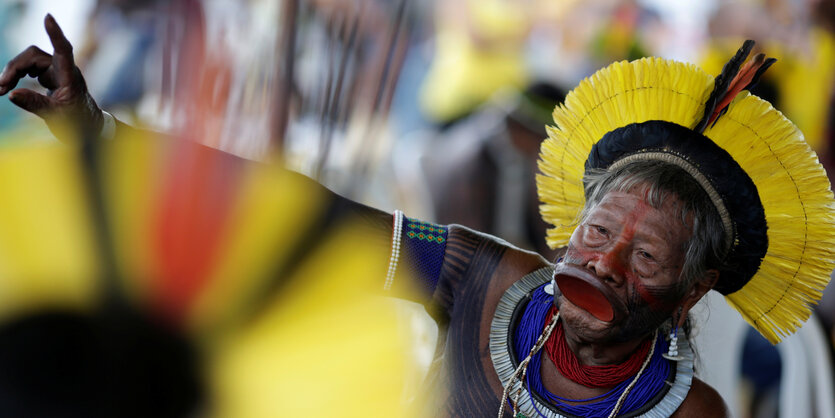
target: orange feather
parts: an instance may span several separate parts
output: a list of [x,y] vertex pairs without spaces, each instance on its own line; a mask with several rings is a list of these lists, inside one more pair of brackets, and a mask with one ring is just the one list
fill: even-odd
[[727,91],[716,107],[708,123],[709,126],[722,112],[730,103],[735,96],[750,85],[758,71],[766,62],[765,55],[760,53],[745,63],[731,82]]

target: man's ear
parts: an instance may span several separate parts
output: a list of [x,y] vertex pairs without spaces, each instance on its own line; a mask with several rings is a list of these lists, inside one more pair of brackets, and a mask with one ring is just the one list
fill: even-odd
[[679,319],[679,326],[683,325],[684,319],[686,318],[689,311],[705,294],[715,286],[719,278],[719,271],[715,269],[708,269],[701,278],[696,281],[684,297],[681,302],[682,313]]

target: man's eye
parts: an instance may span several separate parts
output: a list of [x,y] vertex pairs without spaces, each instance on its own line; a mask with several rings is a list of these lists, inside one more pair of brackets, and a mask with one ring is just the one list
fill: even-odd
[[639,255],[643,258],[649,260],[654,260],[654,257],[649,253],[645,251],[639,251]]
[[602,245],[609,240],[609,232],[607,228],[597,225],[591,224],[587,224],[584,229],[583,234],[583,239],[586,245],[590,247],[596,247]]

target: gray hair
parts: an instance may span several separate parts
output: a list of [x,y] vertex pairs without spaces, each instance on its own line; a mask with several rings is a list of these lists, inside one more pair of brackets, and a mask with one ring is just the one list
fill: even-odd
[[611,191],[627,192],[636,188],[646,188],[647,203],[654,208],[659,209],[665,201],[673,196],[681,202],[677,209],[682,224],[689,229],[692,221],[691,237],[684,245],[685,259],[677,289],[682,294],[709,269],[723,269],[723,251],[724,229],[719,213],[704,190],[692,176],[677,166],[663,161],[638,161],[626,164],[614,170],[595,170],[587,171],[584,180],[586,204],[581,214],[581,219],[585,219],[591,209],[601,202],[604,196]]

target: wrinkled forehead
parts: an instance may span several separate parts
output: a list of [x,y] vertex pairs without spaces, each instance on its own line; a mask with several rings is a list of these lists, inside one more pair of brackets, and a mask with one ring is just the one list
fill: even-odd
[[601,190],[602,196],[598,196],[597,202],[588,202],[592,205],[601,203],[608,196],[614,192],[624,193],[634,195],[642,198],[643,202],[650,207],[656,209],[661,209],[665,206],[670,206],[680,212],[682,198],[678,192],[654,183],[645,179],[639,179],[632,177],[625,177],[619,181],[615,181],[608,190]]
[[625,191],[614,189],[609,191],[585,213],[584,221],[591,217],[598,221],[608,221],[619,227],[634,229],[637,237],[662,239],[671,244],[686,241],[690,238],[692,223],[690,217],[682,213],[682,202],[675,193],[656,193],[648,185],[640,184]]

